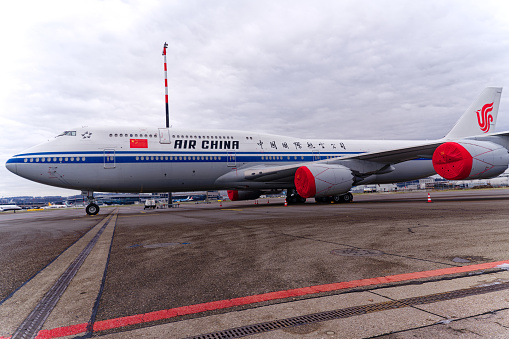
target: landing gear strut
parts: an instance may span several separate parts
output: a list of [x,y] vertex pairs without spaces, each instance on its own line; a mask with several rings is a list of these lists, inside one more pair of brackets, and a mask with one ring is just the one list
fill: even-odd
[[286,199],[288,204],[295,204],[304,203],[306,202],[306,198],[301,197],[297,192],[296,189],[288,189],[287,192]]
[[87,214],[92,216],[98,214],[100,209],[98,205],[95,202],[95,198],[93,195],[93,191],[82,191],[82,195],[86,195],[87,196],[88,204],[86,207],[86,212]]

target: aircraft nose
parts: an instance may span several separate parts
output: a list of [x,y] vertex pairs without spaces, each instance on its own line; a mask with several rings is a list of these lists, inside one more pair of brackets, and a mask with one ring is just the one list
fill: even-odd
[[15,174],[17,174],[17,168],[16,163],[15,163],[13,158],[12,158],[8,160],[6,164],[6,168],[10,171]]

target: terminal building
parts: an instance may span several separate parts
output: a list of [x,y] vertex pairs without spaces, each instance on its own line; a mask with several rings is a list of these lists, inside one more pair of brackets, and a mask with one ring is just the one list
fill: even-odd
[[[509,174],[507,172],[497,177],[490,179],[451,181],[442,178],[437,175],[423,179],[393,184],[360,185],[352,188],[351,193],[389,192],[423,190],[469,189],[482,188],[509,187]],[[44,206],[53,205],[81,206],[86,204],[86,197],[82,195],[68,196],[70,197],[54,196],[49,196],[35,197],[31,196],[9,197],[4,197],[0,198],[0,204],[15,204],[21,207],[28,208],[39,208]],[[95,196],[99,205],[110,205],[143,204],[148,199],[152,199],[160,203],[167,203],[168,197],[168,193],[96,193]],[[227,191],[198,191],[196,192],[180,192],[172,194],[173,202],[191,202],[213,201],[227,199]]]

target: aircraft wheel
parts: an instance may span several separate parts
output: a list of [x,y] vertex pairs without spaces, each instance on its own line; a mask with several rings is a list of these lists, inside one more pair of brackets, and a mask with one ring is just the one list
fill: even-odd
[[335,203],[348,203],[352,201],[353,199],[353,195],[350,193],[345,193],[347,194],[340,195],[336,195],[332,197],[332,201]]
[[341,195],[334,195],[333,197],[332,195],[332,200],[330,200],[334,203],[342,203],[343,201],[343,196]]
[[86,213],[89,215],[96,215],[99,211],[100,209],[98,205],[93,203],[90,203],[86,208]]

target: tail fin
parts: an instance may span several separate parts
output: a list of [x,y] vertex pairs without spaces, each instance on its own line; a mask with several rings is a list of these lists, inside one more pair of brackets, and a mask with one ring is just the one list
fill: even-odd
[[450,132],[446,135],[445,139],[455,139],[478,135],[485,133],[494,132],[499,106],[502,89],[501,87],[486,87],[474,102],[465,112],[460,118]]

